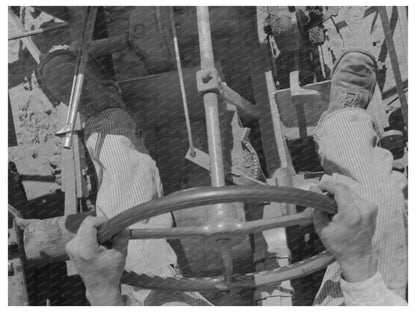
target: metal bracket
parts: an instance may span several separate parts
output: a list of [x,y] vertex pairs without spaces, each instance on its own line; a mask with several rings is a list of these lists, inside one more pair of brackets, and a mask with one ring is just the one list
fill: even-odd
[[221,97],[228,106],[232,106],[233,109],[228,108],[229,110],[233,110],[237,109],[240,116],[246,119],[250,119],[252,118],[256,119],[260,119],[261,116],[259,112],[257,107],[229,87],[228,87],[226,83],[220,81],[220,89]]
[[216,68],[212,68],[202,69],[196,73],[197,89],[201,96],[209,92],[220,94],[221,88],[221,79],[218,72]]
[[[194,147],[194,151],[195,153],[192,157],[191,152],[189,149],[185,157],[186,159],[207,170],[210,171],[209,155],[202,151]],[[247,184],[256,184],[265,185],[267,184],[263,182],[254,178],[250,177],[237,169],[235,167],[231,167],[231,175],[228,171],[225,177],[229,182],[235,183],[233,177],[238,177],[247,181]]]
[[279,248],[273,248],[273,250],[263,250],[260,252],[255,253],[254,258],[254,263],[256,264],[267,261],[267,260],[272,259],[289,259],[290,262],[291,260],[291,255],[292,257],[291,250],[288,248],[281,247]]
[[69,124],[65,124],[65,125],[55,132],[54,135],[61,138],[65,137],[68,133],[72,132],[73,134],[77,134],[79,132],[80,128],[72,130]]

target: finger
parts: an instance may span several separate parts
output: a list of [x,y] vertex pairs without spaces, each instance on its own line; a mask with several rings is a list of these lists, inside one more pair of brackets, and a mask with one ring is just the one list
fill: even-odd
[[66,252],[70,258],[72,260],[76,252],[77,246],[79,245],[78,243],[78,239],[76,236],[70,240],[66,245],[65,248]]
[[115,236],[114,237],[113,241],[112,248],[120,252],[124,255],[128,254],[127,253],[127,248],[129,240],[130,234],[130,233],[127,229],[123,231]]
[[318,186],[322,191],[326,191],[332,194],[334,194],[334,197],[338,205],[338,213],[340,213],[353,202],[353,197],[350,189],[347,185],[339,183],[338,183],[328,180],[319,183]]
[[321,232],[324,228],[325,228],[330,224],[331,220],[328,214],[322,211],[316,210],[315,208],[313,215],[313,219],[315,231],[319,236]]
[[98,247],[97,234],[97,230],[101,225],[107,221],[107,218],[103,217],[94,217],[88,216],[82,223],[77,233],[78,238],[79,237],[81,246],[89,250],[96,250]]
[[311,191],[319,194],[323,194],[323,193],[320,188],[316,185],[311,185],[309,189]]

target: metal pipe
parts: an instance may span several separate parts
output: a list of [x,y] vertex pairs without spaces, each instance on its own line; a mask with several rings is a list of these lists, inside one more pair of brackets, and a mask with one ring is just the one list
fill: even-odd
[[[218,103],[218,94],[211,92],[206,92],[203,96],[207,130],[208,147],[210,158],[210,167],[211,185],[215,187],[220,187],[225,185],[225,180],[223,158],[221,136]],[[207,6],[199,6],[196,8],[197,14],[198,34],[199,40],[201,64],[201,68],[202,70],[215,67],[213,54],[209,15],[209,10]],[[226,211],[226,205],[222,204],[218,204],[214,210],[210,214],[210,220],[219,220],[223,219],[227,216]]]
[[201,69],[210,68],[215,67],[212,45],[211,33],[209,13],[209,8],[206,6],[199,6],[196,8],[197,12],[198,34],[200,51],[201,65]]
[[12,36],[8,38],[9,41],[31,36],[40,34],[48,32],[55,30],[66,28],[70,27],[69,26],[67,23],[63,23],[61,24],[45,28],[42,28],[35,30],[25,32],[15,35]]

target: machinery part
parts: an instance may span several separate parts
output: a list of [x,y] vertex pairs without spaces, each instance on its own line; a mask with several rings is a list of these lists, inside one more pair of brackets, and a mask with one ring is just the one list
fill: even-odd
[[[119,34],[121,35],[108,37],[109,38],[98,39],[91,41],[89,48],[89,52],[90,56],[94,57],[98,57],[126,50],[130,48],[130,44],[129,43],[127,34]],[[76,46],[77,42],[70,45],[70,50],[76,51]]]
[[195,227],[172,228],[164,229],[155,228],[149,229],[130,229],[130,239],[154,239],[159,238],[178,239],[186,237],[209,239],[215,238],[222,239],[232,239],[237,236],[260,232],[271,229],[297,225],[302,225],[308,222],[312,222],[312,210],[306,210],[305,212],[264,220],[259,220],[247,222],[237,222],[233,223],[225,222],[219,225],[218,224]]
[[14,121],[13,113],[11,104],[10,99],[10,95],[8,91],[8,147],[13,147],[18,145],[17,138]]
[[398,130],[390,130],[383,133],[379,141],[379,146],[390,151],[392,153],[393,157],[394,160],[403,158],[406,145],[406,143],[402,132]]
[[[251,182],[247,184],[252,184],[253,179],[254,181],[262,182],[257,180],[260,178],[264,181],[264,175],[261,168],[259,158],[254,148],[248,140],[242,140],[242,147],[237,154],[232,152],[232,166],[237,173],[236,178],[241,177],[250,181]],[[234,179],[238,185],[243,185],[247,182]],[[257,184],[263,184],[259,183]]]
[[15,220],[20,217],[20,213],[15,208],[9,204],[8,206],[9,216],[9,221],[12,221],[12,226],[8,230],[8,305],[11,306],[21,306],[29,304],[25,272],[24,256],[23,247],[21,243],[21,232],[17,226]]
[[[225,185],[224,159],[223,148],[223,140],[221,136],[221,130],[219,114],[219,98],[215,88],[218,88],[220,79],[215,67],[211,35],[209,8],[206,6],[198,6],[196,9],[197,14],[198,36],[200,52],[201,71],[197,75],[197,84],[203,100],[206,124],[208,143],[208,148],[210,159],[210,171],[211,185],[214,187],[221,187]],[[232,262],[230,258],[231,250],[232,245],[236,244],[242,241],[239,236],[232,239],[219,239],[215,241],[216,247],[221,250],[223,262],[223,270],[226,283],[230,284],[232,269]],[[235,209],[229,204],[218,202],[208,213],[210,222],[219,223],[229,220],[229,222],[235,222]]]
[[[228,142],[232,144],[231,155],[231,160],[229,161],[224,160],[225,179],[237,185],[243,185],[256,184],[267,185],[262,181],[265,181],[265,177],[261,167],[258,155],[254,148],[249,141],[250,128],[244,128],[237,112],[238,107],[226,102],[227,104],[227,111],[232,114],[232,118],[229,124],[231,128],[232,136]],[[210,161],[209,155],[197,149],[193,149],[196,153],[192,156],[190,148],[186,155],[186,159],[187,159],[209,171],[210,169],[209,163]]]
[[[31,38],[23,37],[21,40],[30,53],[38,65],[40,61],[40,57],[41,53],[37,46],[34,43]],[[17,29],[23,32],[26,31],[26,30],[23,25],[19,18],[13,12],[10,6],[8,9],[9,23],[11,23],[12,27],[12,28]]]
[[[290,83],[291,97],[292,105],[295,106],[297,114],[299,133],[300,137],[303,138],[307,137],[307,130],[305,113],[304,108],[305,103],[315,100],[310,98],[316,98],[320,99],[321,97],[320,93],[312,90],[305,89],[300,87],[299,81],[300,65],[300,59],[299,50],[294,52],[293,53],[293,68],[290,73]],[[292,13],[292,26],[294,30],[294,35],[297,36],[299,41],[302,41],[299,26],[299,21],[296,14]]]
[[[231,169],[233,182],[238,185],[244,185],[256,183],[261,184],[257,182],[265,181],[265,177],[260,164],[259,158],[256,151],[249,140],[250,129],[243,126],[238,114],[235,106],[228,105],[228,110],[232,112],[233,116],[231,121],[232,141],[233,146],[231,152]],[[227,171],[230,170],[228,165],[226,167]],[[237,170],[238,174],[235,173]]]
[[[141,76],[126,80],[118,81],[118,84],[122,86],[124,97],[133,97],[133,90],[140,90],[139,94],[134,93],[134,97],[138,102],[142,102],[143,109],[146,113],[142,121],[144,128],[163,128],[172,123],[172,120],[179,120],[184,118],[181,91],[178,76],[177,70],[155,75]],[[201,68],[195,67],[183,68],[183,75],[191,123],[200,120],[204,120],[204,112],[201,108],[201,98],[197,88],[195,76],[197,72]],[[221,98],[228,103],[237,106],[239,116],[246,121],[251,121],[258,120],[260,115],[256,106],[250,103],[236,92],[229,88],[222,88],[223,93]],[[160,96],[160,94],[166,94],[166,86],[169,86],[169,96]]]
[[181,62],[177,36],[176,29],[176,25],[174,17],[173,7],[170,7],[170,16],[174,47],[178,74],[183,105],[186,124],[186,129],[187,131],[189,148],[191,157],[195,157],[195,153],[194,146],[192,132],[188,107],[188,104],[186,96],[184,81]]
[[63,127],[54,134],[59,135],[65,135],[64,144],[63,143],[64,148],[69,149],[71,148],[72,142],[78,110],[80,100],[84,81],[84,74],[88,58],[89,45],[92,39],[93,32],[97,13],[97,7],[88,7],[86,12],[82,31],[81,42],[79,48],[75,74],[71,92],[69,107],[66,123]]
[[[202,96],[204,106],[208,143],[208,150],[210,158],[210,171],[211,185],[214,187],[221,187],[225,185],[224,162],[219,114],[218,95],[214,90],[207,90]],[[203,86],[209,87],[212,86],[217,87],[219,82],[211,83],[213,80],[217,80],[218,76],[215,67],[211,35],[209,12],[209,8],[205,6],[199,6],[196,8],[197,14],[198,33],[201,67],[201,71],[197,77],[197,84],[200,85],[200,76]],[[208,219],[213,222],[219,221],[234,217],[234,209],[228,205],[222,203],[217,205],[209,213]]]
[[236,92],[227,86],[225,82],[220,82],[221,87],[220,88],[220,93],[222,100],[228,104],[233,105],[237,108],[239,115],[243,118],[248,120],[253,118],[260,119],[260,114],[257,107]]
[[60,29],[68,28],[70,26],[66,23],[63,23],[61,24],[45,28],[41,28],[36,30],[28,31],[18,34],[12,36],[8,38],[8,41],[22,38],[31,36],[48,32],[55,30]]
[[[336,205],[334,200],[322,195],[298,189],[287,187],[259,186],[228,186],[217,188],[206,187],[190,189],[176,193],[133,207],[108,221],[99,231],[99,241],[102,243],[112,238],[112,236],[132,224],[162,213],[199,206],[213,204],[221,202],[236,202],[281,201],[322,210],[332,214],[336,213]],[[18,226],[24,230],[24,247],[27,260],[33,265],[38,266],[68,259],[65,250],[65,246],[75,235],[81,223],[91,213],[80,213],[72,215],[42,220],[27,220],[19,218],[16,219]],[[228,239],[232,241],[249,233],[258,232],[278,227],[290,226],[312,221],[312,214],[310,210],[306,210],[302,213],[264,220],[258,220],[245,223],[224,221],[201,227],[194,227],[159,229],[139,229],[131,230],[131,239],[177,238],[190,237],[209,239]],[[260,282],[274,282],[289,278],[295,278],[315,271],[321,269],[333,261],[333,257],[325,253],[318,258],[269,272],[274,278],[260,273]],[[203,283],[204,279],[197,280],[187,288],[184,284],[178,285],[177,279],[172,288],[191,290],[200,289],[216,289],[225,287],[219,277]],[[261,285],[251,280],[256,275],[251,275],[244,277],[233,277],[230,288],[249,287],[250,280],[252,286]],[[147,283],[150,277],[142,275],[139,279],[133,278],[134,282],[146,288],[151,288]],[[154,280],[150,280],[152,287],[163,288]],[[171,285],[171,279],[166,284]]]
[[157,289],[181,291],[202,291],[209,290],[222,291],[234,289],[250,288],[258,286],[301,277],[323,269],[336,259],[326,251],[320,254],[303,261],[284,267],[272,270],[237,276],[232,275],[232,282],[227,286],[222,277],[200,278],[173,278],[151,277],[144,275],[140,275],[130,272],[125,272],[122,278],[122,283],[128,285],[150,289]]
[[214,93],[219,95],[223,101],[229,105],[233,105],[237,108],[239,113],[244,117],[242,118],[250,119],[254,118],[259,120],[260,116],[257,109],[255,105],[254,105],[229,87],[228,87],[226,83],[221,81],[221,77],[219,73],[215,67],[211,68],[202,69],[196,73],[197,77],[196,79],[198,92],[202,96],[207,93]]
[[402,113],[405,124],[408,130],[408,105],[406,96],[400,71],[400,68],[398,60],[394,43],[392,31],[390,27],[390,23],[387,15],[387,11],[385,6],[379,6],[378,10],[383,28],[386,43],[389,54],[396,86],[397,92],[400,100]]
[[[228,186],[226,187],[204,187],[185,190],[140,205],[129,209],[107,221],[98,231],[98,241],[102,244],[110,240],[113,236],[134,223],[168,212],[204,205],[245,201],[250,203],[262,201],[285,202],[317,209],[334,215],[337,209],[335,201],[323,195],[298,189],[287,187],[259,186]],[[328,252],[324,252],[319,255],[302,262],[268,271],[244,275],[228,275],[224,278],[220,277],[204,278],[168,278],[152,277],[130,273],[126,274],[131,280],[126,279],[122,280],[131,285],[148,288],[184,290],[226,290],[238,288],[251,287],[301,277],[323,268],[335,259]],[[271,220],[262,220],[239,224],[232,220],[224,220],[204,227],[187,229],[170,229],[165,231],[166,237],[181,237],[197,235],[200,230],[202,235],[219,240],[228,240],[232,241],[242,234],[269,229],[272,224]],[[160,229],[135,230],[135,233],[139,238],[141,233],[147,233],[145,238],[161,238]],[[285,221],[280,222],[279,226],[294,225],[287,218],[297,218],[295,215],[285,217]],[[275,219],[273,227],[280,221]],[[170,231],[175,235],[169,235]],[[225,257],[224,262],[228,262]]]
[[[263,185],[268,185],[258,179],[261,168],[259,167],[257,168],[252,166],[257,166],[257,163],[254,162],[257,157],[256,153],[250,155],[250,151],[246,156],[250,157],[253,161],[249,166],[242,169],[249,169],[249,173],[245,170],[240,171],[240,169],[230,165],[231,172],[227,172],[226,177],[227,181],[234,183],[238,185],[258,184]],[[190,151],[189,149],[185,157],[185,158],[203,168],[209,171],[209,155],[196,148],[194,149],[195,155],[193,156],[190,155]],[[250,172],[252,170],[255,172]]]
[[213,68],[204,68],[197,72],[197,77],[196,79],[197,83],[197,87],[200,94],[202,96],[207,93],[215,93],[219,94],[220,92],[220,84],[221,80],[218,72],[215,67],[211,67]]
[[[175,66],[173,42],[170,28],[169,7],[138,7],[131,11],[129,19],[129,41],[133,50],[144,62],[146,68],[150,74],[172,70]],[[156,49],[155,42],[158,43]]]
[[305,89],[300,87],[299,79],[300,67],[300,53],[305,45],[305,30],[304,26],[308,24],[311,19],[302,10],[298,10],[295,12],[289,12],[276,16],[270,17],[268,23],[269,25],[265,27],[265,33],[273,35],[279,49],[283,53],[287,54],[290,61],[289,63],[290,75],[289,73],[291,97],[291,106],[296,108],[297,124],[299,131],[300,137],[303,138],[307,136],[307,127],[306,123],[305,110],[304,106],[312,102],[317,102],[321,98],[321,94],[314,90]]

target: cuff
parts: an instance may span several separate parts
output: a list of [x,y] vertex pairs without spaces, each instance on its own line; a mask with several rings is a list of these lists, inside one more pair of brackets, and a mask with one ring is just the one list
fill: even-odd
[[346,305],[371,306],[392,306],[407,305],[407,302],[403,299],[395,294],[387,288],[379,271],[370,278],[364,281],[355,283],[351,283],[341,279],[340,283],[341,289],[344,295]]
[[366,280],[360,282],[356,282],[354,283],[348,282],[342,278],[341,281],[341,287],[344,292],[344,290],[350,293],[353,292],[357,292],[359,293],[367,290],[375,285],[380,283],[384,283],[384,282],[381,275],[379,271],[377,271],[372,277]]

